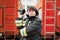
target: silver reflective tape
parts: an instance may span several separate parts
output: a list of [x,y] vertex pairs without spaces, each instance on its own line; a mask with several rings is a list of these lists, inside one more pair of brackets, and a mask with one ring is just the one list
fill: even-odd
[[2,36],[2,33],[0,33],[0,36]]

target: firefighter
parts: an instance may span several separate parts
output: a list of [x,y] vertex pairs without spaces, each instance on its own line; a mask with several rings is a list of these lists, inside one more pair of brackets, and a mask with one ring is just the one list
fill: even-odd
[[28,19],[25,20],[27,20],[24,28],[23,27],[20,31],[21,36],[25,38],[22,40],[42,40],[40,39],[41,27],[41,21],[39,17],[38,19],[38,14],[39,14],[36,8],[32,6],[28,6],[27,13],[28,11]]
[[[19,14],[19,17],[15,20],[16,26],[18,30],[18,31],[23,28],[25,24],[25,20],[23,20],[24,15],[25,11],[25,9],[20,9],[22,10],[18,10]],[[17,36],[16,35],[16,40],[19,40],[23,38],[21,36],[19,32]]]

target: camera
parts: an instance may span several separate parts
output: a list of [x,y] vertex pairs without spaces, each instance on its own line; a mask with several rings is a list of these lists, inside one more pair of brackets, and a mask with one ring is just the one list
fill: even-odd
[[17,11],[21,13],[19,14],[22,15],[25,13],[25,9],[21,9]]

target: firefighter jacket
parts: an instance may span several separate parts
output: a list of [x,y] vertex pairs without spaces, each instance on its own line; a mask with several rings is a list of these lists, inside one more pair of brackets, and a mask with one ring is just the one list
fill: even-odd
[[22,29],[25,25],[25,22],[27,21],[23,20],[21,19],[23,18],[18,18],[15,20],[16,26],[18,29]]
[[25,27],[20,30],[21,36],[25,38],[27,40],[40,40],[40,36],[41,28],[41,20],[37,17],[29,17],[31,18],[27,19],[25,26]]

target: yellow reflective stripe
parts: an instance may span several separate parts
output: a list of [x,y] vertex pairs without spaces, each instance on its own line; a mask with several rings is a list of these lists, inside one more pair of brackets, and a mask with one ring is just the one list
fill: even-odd
[[25,26],[25,24],[22,25]]
[[22,26],[24,24],[16,24],[16,26]]
[[16,20],[15,23],[19,23],[23,21],[21,20]]
[[21,36],[25,36],[23,34],[23,29],[21,29],[20,32]]
[[26,21],[23,21],[23,26],[25,26]]
[[26,27],[20,30],[21,36],[27,36],[26,29]]
[[24,32],[24,36],[27,36],[26,30],[26,26],[23,31]]

